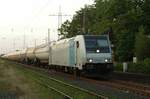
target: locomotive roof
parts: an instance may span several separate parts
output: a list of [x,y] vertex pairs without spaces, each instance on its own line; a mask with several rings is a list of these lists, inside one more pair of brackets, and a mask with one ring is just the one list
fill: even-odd
[[74,37],[70,38],[68,38],[60,40],[56,42],[54,42],[54,45],[57,44],[65,43],[72,39],[76,38]]

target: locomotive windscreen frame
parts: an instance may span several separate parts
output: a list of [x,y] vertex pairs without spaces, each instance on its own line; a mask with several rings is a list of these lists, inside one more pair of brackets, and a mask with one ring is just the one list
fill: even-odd
[[85,40],[85,45],[87,54],[88,53],[97,53],[97,50],[99,50],[99,53],[110,53],[109,42],[108,41],[108,37],[106,36],[84,36]]

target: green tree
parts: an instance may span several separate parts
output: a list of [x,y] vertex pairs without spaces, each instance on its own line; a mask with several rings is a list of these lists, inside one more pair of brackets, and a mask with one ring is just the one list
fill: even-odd
[[111,39],[113,43],[115,46],[115,52],[116,60],[119,61],[131,61],[136,49],[135,47],[136,35],[139,34],[139,28],[142,24],[144,30],[145,30],[144,34],[149,34],[150,32],[150,27],[149,29],[150,23],[150,10],[149,12],[150,6],[150,0],[95,0],[93,5],[87,5],[83,8],[76,12],[71,22],[64,22],[64,23],[60,29],[61,35],[63,35],[63,37],[70,37],[81,34],[97,34],[95,35],[101,34],[109,28],[111,27],[113,31],[112,39]]
[[135,55],[137,56],[138,60],[144,60],[146,58],[150,58],[150,38],[148,36],[144,35],[145,31],[143,26],[142,25],[139,29],[139,32],[137,36],[136,36],[135,51]]
[[150,6],[150,0],[140,0],[143,1],[142,6],[143,7],[141,7],[143,12],[142,16],[142,20],[141,24],[142,24],[146,34],[150,34],[150,27],[149,29],[150,23],[150,10],[149,12]]
[[71,21],[67,20],[62,24],[60,29],[58,29],[60,32],[59,36],[61,36],[61,39],[66,38],[70,35],[68,35],[70,32],[70,22]]

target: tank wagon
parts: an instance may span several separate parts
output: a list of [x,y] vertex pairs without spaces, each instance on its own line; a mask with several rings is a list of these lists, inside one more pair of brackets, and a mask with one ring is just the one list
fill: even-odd
[[20,51],[20,60],[19,61],[23,63],[26,63],[27,60],[26,57],[27,48],[26,48]]
[[29,64],[33,64],[35,57],[35,47],[29,47],[31,48],[27,48],[25,52],[25,62]]
[[14,61],[16,61],[28,64],[36,64],[47,63],[48,65],[49,52],[49,48],[48,44],[44,44],[34,47],[26,48],[22,50],[18,51],[11,52],[3,56],[3,58]]
[[37,64],[35,65],[39,64],[37,65],[42,64],[48,64],[49,52],[49,48],[48,44],[43,44],[35,47],[31,47],[26,49],[22,51],[22,56],[21,54],[22,57],[21,58],[23,59],[23,63],[32,64]]
[[37,47],[36,46],[35,52],[35,56],[34,63],[37,64],[42,64],[40,63],[44,64],[48,64],[49,54],[49,45],[48,44],[44,44],[42,45],[41,45]]
[[106,35],[78,35],[76,36],[71,38],[60,40],[56,42],[51,43],[50,45],[46,44],[45,44],[35,47],[28,48],[21,51],[16,52],[5,55],[5,58],[16,61],[18,61],[30,64],[48,64],[50,68],[59,69],[69,72],[79,71],[83,74],[108,74],[112,72],[113,70],[113,65],[112,56],[111,45],[109,39],[110,38]]
[[14,61],[18,61],[19,63],[20,57],[20,51],[14,51],[16,52],[11,52],[1,57],[3,58]]

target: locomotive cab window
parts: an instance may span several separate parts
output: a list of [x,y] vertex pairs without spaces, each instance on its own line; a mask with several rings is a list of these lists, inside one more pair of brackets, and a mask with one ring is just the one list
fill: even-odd
[[85,36],[85,44],[87,53],[96,53],[98,49],[99,54],[100,53],[109,53],[110,52],[109,45],[108,41],[107,36]]
[[76,44],[77,48],[79,48],[79,41],[77,41]]

